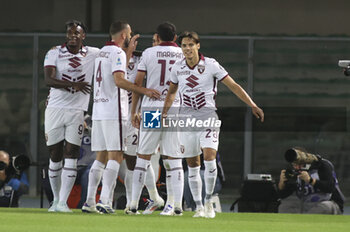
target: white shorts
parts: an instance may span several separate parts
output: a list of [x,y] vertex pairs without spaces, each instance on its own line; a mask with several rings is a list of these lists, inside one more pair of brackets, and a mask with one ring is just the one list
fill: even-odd
[[92,127],[92,132],[91,151],[125,151],[126,132],[127,126],[126,128],[127,123],[126,121],[112,120],[93,120]]
[[65,140],[69,143],[74,144],[80,146],[82,140],[84,129],[83,125],[84,119],[84,113],[82,110],[59,108],[53,108],[49,107],[51,108],[46,108],[45,113],[45,134],[47,147],[53,145]]
[[220,129],[218,128],[212,129],[206,128],[208,129],[204,129],[201,131],[184,131],[180,132],[180,150],[184,158],[189,158],[197,156],[201,154],[202,152],[201,148],[211,148],[216,150],[217,151],[218,150]]
[[128,129],[128,135],[126,138],[126,149],[125,154],[132,156],[136,156],[137,149],[139,140],[139,130],[133,127]]
[[157,149],[158,145],[160,146],[160,154],[176,158],[183,158],[181,152],[180,154],[179,132],[175,131],[169,132],[165,132],[160,129],[160,130],[155,129],[153,130],[146,129],[146,130],[141,127],[140,132],[140,136],[138,149],[138,153],[144,155],[154,154]]

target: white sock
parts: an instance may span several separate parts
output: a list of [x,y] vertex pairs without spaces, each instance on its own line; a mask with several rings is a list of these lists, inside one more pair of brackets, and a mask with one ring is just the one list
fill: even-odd
[[124,182],[126,193],[126,198],[127,202],[126,204],[126,208],[129,207],[130,207],[130,203],[132,198],[132,185],[133,175],[133,171],[132,171],[128,169],[126,169],[125,178],[124,177]]
[[174,200],[173,189],[171,183],[171,173],[169,164],[167,159],[163,159],[163,165],[166,171],[166,182],[167,200],[166,205],[169,205],[174,206]]
[[137,208],[138,206],[138,201],[139,201],[142,190],[145,183],[145,179],[146,173],[147,170],[150,165],[150,161],[138,157],[136,163],[133,174],[132,193],[132,200],[130,204],[130,208]]
[[67,203],[67,200],[74,184],[76,179],[77,173],[77,159],[71,159],[67,158],[63,161],[65,162],[61,176],[62,184],[61,182],[61,187],[59,195],[59,202],[62,203]]
[[114,191],[116,186],[117,180],[115,181],[114,181],[113,185],[112,183],[109,199],[108,204],[112,209],[113,207],[114,195]]
[[217,170],[216,159],[215,159],[211,161],[204,161],[205,168],[204,175],[205,184],[206,192],[205,201],[209,201],[210,200],[214,190],[217,176]]
[[171,173],[171,185],[173,190],[174,200],[174,207],[182,209],[182,203],[184,184],[184,174],[182,164],[182,159],[175,159],[173,160],[168,160],[168,163],[170,167]]
[[109,202],[110,197],[110,193],[112,190],[113,184],[116,180],[117,179],[120,165],[117,161],[113,160],[109,160],[103,173],[102,184],[102,188],[100,198],[100,202],[101,200],[102,204],[108,204]]
[[193,198],[194,201],[196,205],[196,208],[197,210],[203,208],[202,199],[202,182],[200,174],[200,166],[196,167],[189,167],[188,165],[188,181],[189,185]]
[[156,186],[156,182],[154,172],[154,168],[153,170],[152,164],[150,164],[146,172],[145,183],[145,185],[147,189],[151,200],[156,200],[160,197],[157,190]]
[[87,196],[86,200],[87,204],[91,206],[96,204],[96,193],[97,189],[102,177],[103,171],[105,167],[105,165],[101,162],[97,160],[95,160],[91,167],[91,168],[89,172],[89,176],[88,185]]
[[48,174],[51,187],[53,194],[53,200],[58,202],[59,200],[59,193],[61,186],[61,181],[62,165],[62,161],[57,162],[53,162],[50,158],[49,165],[49,167]]

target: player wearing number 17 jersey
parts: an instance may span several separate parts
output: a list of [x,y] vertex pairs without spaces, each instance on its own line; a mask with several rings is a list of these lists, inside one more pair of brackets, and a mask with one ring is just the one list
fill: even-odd
[[[178,214],[181,214],[182,210],[183,174],[181,159],[179,151],[178,136],[177,132],[166,132],[161,129],[145,129],[143,125],[140,127],[138,115],[136,111],[136,107],[139,99],[139,95],[133,94],[131,115],[133,125],[140,128],[140,136],[138,150],[138,155],[133,176],[133,186],[132,201],[130,206],[131,210],[136,212],[138,202],[145,179],[145,174],[150,165],[151,153],[152,155],[159,144],[160,146],[160,154],[164,156],[176,158],[166,161],[168,168],[173,170],[172,184],[177,193],[174,192],[174,200],[175,205],[178,209]],[[170,81],[169,76],[172,65],[179,59],[183,57],[182,51],[174,41],[176,40],[176,29],[174,25],[168,22],[160,24],[157,28],[157,34],[160,44],[156,46],[146,49],[143,53],[138,69],[138,73],[135,82],[137,85],[141,85],[144,78],[147,74],[146,83],[146,87],[158,90],[161,94],[160,99],[154,100],[147,97],[142,98],[141,111],[143,118],[147,113],[153,115],[153,120],[160,119],[160,111],[163,105],[168,89]],[[156,202],[152,202],[155,208],[162,206],[163,202],[160,200]],[[176,104],[179,105],[179,101],[177,98]],[[174,110],[178,109],[175,104]]]
[[[176,62],[172,68],[170,88],[164,106],[163,113],[165,117],[175,97],[178,89],[182,100],[180,114],[190,115],[196,119],[206,120],[211,118],[218,122],[216,112],[215,100],[217,89],[218,80],[226,85],[229,89],[243,101],[252,108],[253,114],[258,118],[264,119],[263,111],[255,104],[249,96],[228,74],[224,68],[212,58],[205,57],[199,53],[200,43],[197,33],[193,32],[184,32],[179,38],[179,42],[183,51],[185,58]],[[217,175],[216,156],[218,144],[220,125],[209,128],[208,127],[194,128],[180,133],[180,142],[182,147],[181,151],[187,159],[189,174],[189,185],[195,202],[197,206],[195,217],[201,217],[214,218],[215,214],[211,200],[211,196],[213,192]],[[203,150],[205,168],[204,177],[206,189],[205,206],[202,205],[201,193],[202,185],[200,175],[200,163],[199,156]]]
[[[129,24],[125,22],[118,21],[111,24],[110,29],[110,36],[112,40],[108,42],[100,51],[95,61],[94,97],[92,118],[93,122],[92,131],[92,151],[97,151],[96,159],[90,170],[88,188],[87,201],[82,208],[83,212],[96,212],[96,209],[103,213],[110,213],[114,212],[110,205],[110,196],[119,171],[120,164],[123,159],[123,152],[125,148],[126,128],[128,112],[128,98],[126,90],[135,91],[140,94],[145,94],[150,97],[159,97],[159,93],[156,91],[137,86],[126,79],[126,73],[127,61],[136,47],[138,35],[131,38],[131,28]],[[102,175],[103,175],[102,188],[100,199],[95,209],[95,194]],[[127,50],[127,54],[123,51],[122,47]],[[106,167],[103,166],[108,159]]]

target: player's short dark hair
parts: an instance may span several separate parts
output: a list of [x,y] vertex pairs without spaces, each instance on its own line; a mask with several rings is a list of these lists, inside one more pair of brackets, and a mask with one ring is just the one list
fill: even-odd
[[111,36],[116,34],[127,28],[127,27],[129,24],[127,22],[123,21],[115,21],[117,22],[113,22],[110,26],[109,32]]
[[197,33],[193,31],[185,31],[182,33],[181,34],[178,39],[179,44],[181,44],[184,37],[185,38],[189,38],[194,40],[197,44],[201,42],[200,41],[199,37]]
[[70,20],[65,23],[66,29],[66,30],[71,27],[73,26],[77,27],[80,26],[83,30],[85,34],[87,31],[87,27],[83,22],[76,20]]
[[176,34],[176,26],[173,24],[169,22],[165,22],[161,24],[156,28],[157,33],[162,41],[173,41],[174,38]]

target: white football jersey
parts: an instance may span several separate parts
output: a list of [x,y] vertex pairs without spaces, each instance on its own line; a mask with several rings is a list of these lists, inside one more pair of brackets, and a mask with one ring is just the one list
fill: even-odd
[[195,111],[216,110],[215,100],[217,92],[217,82],[223,80],[228,74],[226,70],[214,59],[205,57],[200,53],[200,61],[194,68],[190,68],[187,64],[185,59],[180,60],[175,63],[172,69],[171,76],[171,82],[178,84],[178,91],[180,94],[180,101],[181,107],[190,108]]
[[[147,107],[158,107],[162,108],[169,88],[170,82],[170,75],[173,64],[178,60],[183,58],[183,54],[181,48],[175,43],[169,42],[165,42],[157,46],[151,47],[147,49],[143,52],[142,57],[140,63],[138,67],[138,71],[146,72],[146,88],[154,89],[158,90],[161,94],[160,99],[155,100],[143,95],[142,108]],[[173,106],[179,105],[179,101],[178,96],[174,102]]]
[[[141,57],[133,55],[130,59],[129,62],[127,69],[127,78],[130,82],[134,83],[137,75],[137,69],[138,65],[140,62]],[[132,95],[132,91],[127,91],[128,97],[129,108],[128,117],[128,122],[127,124],[128,130],[127,134],[128,136],[137,133],[138,130],[132,126],[131,119],[131,113]],[[137,107],[138,110],[140,104],[138,104]],[[134,137],[133,140],[134,142]]]
[[[56,46],[47,52],[44,62],[44,67],[56,67],[56,78],[60,80],[65,80],[73,82],[87,82],[91,84],[93,72],[94,61],[99,50],[99,49],[94,47],[84,46],[80,49],[79,53],[75,54],[70,53],[65,45],[60,46]],[[55,88],[51,87],[47,100],[47,107],[60,108],[77,109],[87,111],[89,102],[90,94],[85,94],[70,87],[65,89],[61,88]]]
[[112,42],[107,42],[106,46],[101,49],[95,61],[94,76],[94,92],[93,107],[92,120],[127,120],[128,114],[128,100],[127,91],[116,86],[113,74],[116,72],[123,72],[127,77],[126,66],[126,53]]
[[[141,57],[133,55],[130,59],[129,62],[127,69],[127,77],[128,81],[134,83],[137,75],[137,68],[140,62]],[[132,91],[127,91],[128,95],[129,111],[129,115],[131,112],[132,94]]]

